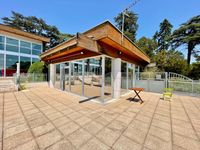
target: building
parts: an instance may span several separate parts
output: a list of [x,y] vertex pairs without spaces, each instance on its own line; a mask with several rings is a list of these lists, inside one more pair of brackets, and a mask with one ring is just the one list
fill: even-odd
[[16,63],[20,62],[20,72],[22,73],[26,73],[30,65],[34,62],[36,62],[40,60],[39,55],[43,52],[43,48],[44,44],[50,41],[50,39],[45,37],[43,37],[30,33],[19,30],[9,26],[0,24],[0,77],[6,77],[13,76],[13,73],[16,73]]
[[116,99],[127,92],[129,88],[134,86],[135,82],[135,71],[136,66],[146,66],[150,61],[149,57],[143,52],[130,40],[125,36],[113,25],[108,21],[106,21],[81,34],[79,33],[74,37],[56,46],[41,54],[41,59],[50,65],[50,86],[61,89],[61,90],[70,92],[86,97],[90,99],[94,99],[102,103],[106,103],[111,100]]

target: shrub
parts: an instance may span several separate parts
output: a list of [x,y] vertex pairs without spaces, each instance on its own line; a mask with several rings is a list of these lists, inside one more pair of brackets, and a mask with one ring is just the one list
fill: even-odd
[[47,73],[47,68],[45,64],[43,63],[45,62],[37,62],[33,63],[30,67],[29,66],[28,73]]

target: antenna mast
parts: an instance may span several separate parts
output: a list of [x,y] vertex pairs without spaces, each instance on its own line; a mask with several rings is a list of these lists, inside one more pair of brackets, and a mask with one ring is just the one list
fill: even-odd
[[125,15],[129,16],[128,15],[128,14],[125,13],[132,7],[137,4],[140,0],[136,0],[133,2],[126,8],[122,11],[122,27],[121,31],[122,31],[121,43],[123,43],[124,31],[124,23]]

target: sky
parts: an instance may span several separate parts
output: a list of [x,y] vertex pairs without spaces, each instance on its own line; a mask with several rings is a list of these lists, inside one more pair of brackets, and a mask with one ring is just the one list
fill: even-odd
[[[61,32],[66,33],[74,34],[78,32],[83,32],[98,24],[108,20],[114,23],[113,18],[133,2],[133,0],[0,0],[0,18],[7,16],[7,17],[11,16],[11,11],[15,11],[20,13],[26,16],[36,16],[45,20],[48,23],[46,24],[55,25]],[[137,39],[143,36],[152,37],[157,30],[159,30],[159,25],[166,17],[174,27],[173,29],[177,29],[181,24],[185,22],[192,17],[200,14],[200,0],[140,0],[135,6],[130,9],[131,10],[138,14],[138,21],[139,27],[137,33]],[[180,48],[184,50],[184,47]]]

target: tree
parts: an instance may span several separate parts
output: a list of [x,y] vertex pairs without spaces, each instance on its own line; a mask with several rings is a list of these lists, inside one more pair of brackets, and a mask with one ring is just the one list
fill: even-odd
[[171,35],[172,29],[173,27],[170,22],[166,19],[164,19],[163,22],[160,23],[160,27],[159,31],[156,31],[155,35],[152,37],[157,41],[158,45],[157,51],[165,50],[169,50],[168,49],[170,45],[169,38]]
[[45,64],[43,63],[45,62],[37,62],[33,63],[30,67],[29,66],[28,73],[47,73],[47,68]]
[[[138,18],[137,14],[136,14],[132,11],[126,11],[126,13],[124,19],[124,33],[128,38],[134,42],[135,42],[136,38],[136,32],[138,28],[138,26],[137,22]],[[121,30],[122,30],[122,20],[123,16],[122,18],[123,14],[121,13],[119,13],[118,16],[114,17],[114,20],[118,29]]]
[[196,54],[200,51],[195,50],[195,46],[199,44],[200,44],[200,15],[193,17],[185,23],[182,24],[178,29],[174,31],[171,37],[171,38],[174,48],[176,48],[182,45],[186,44],[187,46],[187,62],[189,65],[191,60],[191,56],[192,54]]
[[186,60],[185,61],[184,56],[181,52],[174,50],[168,50],[170,51],[165,50],[161,50],[161,52],[160,50],[154,58],[155,63],[156,61],[157,66],[161,71],[172,72],[178,73],[181,74],[187,75],[188,71],[188,68]]
[[144,37],[141,37],[136,43],[138,47],[139,45],[139,49],[140,47],[151,59],[152,61],[154,54],[154,53],[157,47],[157,44],[155,40],[148,38],[147,38],[143,36]]
[[9,19],[9,17],[3,17],[2,19],[3,23],[12,27],[28,32],[33,33],[37,35],[46,37],[50,38],[50,42],[49,45],[46,45],[45,49],[47,49],[55,46],[69,38],[73,36],[69,34],[61,34],[57,27],[46,24],[46,23],[43,19],[35,17],[36,16],[23,16],[22,14],[12,11],[12,15]]
[[191,66],[191,70],[189,74],[189,77],[195,80],[199,80],[200,78],[200,62],[195,62],[197,63],[193,63]]

